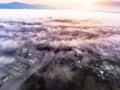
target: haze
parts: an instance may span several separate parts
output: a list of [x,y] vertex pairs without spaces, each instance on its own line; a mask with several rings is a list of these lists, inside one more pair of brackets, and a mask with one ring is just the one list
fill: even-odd
[[81,8],[81,7],[85,9],[88,8],[95,8],[99,6],[99,2],[101,5],[101,3],[106,2],[109,4],[109,3],[118,2],[120,3],[120,0],[0,0],[0,3],[17,2],[29,3],[34,4],[42,4],[55,7],[70,8]]

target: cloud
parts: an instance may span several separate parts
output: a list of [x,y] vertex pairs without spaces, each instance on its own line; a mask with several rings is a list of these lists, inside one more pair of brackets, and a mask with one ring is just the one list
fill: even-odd
[[[44,59],[46,62],[51,56],[51,58],[54,62],[55,63],[68,65],[72,66],[83,67],[88,67],[92,64],[98,61],[104,61],[110,64],[108,65],[111,66],[112,64],[108,62],[110,62],[118,63],[120,58],[120,33],[119,22],[115,21],[110,22],[107,17],[107,19],[100,18],[96,20],[96,18],[92,18],[90,17],[86,19],[82,18],[83,19],[72,19],[68,18],[64,19],[59,17],[57,18],[51,17],[53,18],[44,18],[36,20],[31,19],[19,20],[7,20],[9,21],[4,20],[0,21],[0,52],[0,63],[5,65],[14,61],[15,56],[18,57],[24,54],[22,51],[23,48],[29,48],[29,51],[31,55],[32,53],[34,59],[37,58],[41,60]],[[67,78],[69,81],[73,74],[69,72],[69,68],[65,69],[64,70],[65,73],[66,71],[71,75],[66,75],[65,79]],[[57,74],[56,71],[60,70],[60,68],[56,68],[58,69],[55,69],[55,73],[50,73],[51,78],[53,78]],[[100,73],[107,70],[106,67],[108,64],[105,64],[105,69],[101,67],[103,71],[99,71]],[[13,53],[14,51],[14,54],[10,54],[12,50]],[[108,71],[112,70],[112,68],[111,67]],[[120,67],[117,67],[119,71]],[[118,70],[114,70],[115,73]],[[114,76],[114,73],[111,74]],[[62,75],[64,74],[59,74]]]

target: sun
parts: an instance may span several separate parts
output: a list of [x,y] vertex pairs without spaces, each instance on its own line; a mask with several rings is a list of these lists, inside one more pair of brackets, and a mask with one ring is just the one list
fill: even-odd
[[93,1],[94,0],[84,0],[83,3],[85,6],[89,6],[92,5]]
[[97,0],[83,0],[82,5],[83,3],[83,9],[87,9],[87,10],[92,8],[94,5],[96,1],[99,1]]

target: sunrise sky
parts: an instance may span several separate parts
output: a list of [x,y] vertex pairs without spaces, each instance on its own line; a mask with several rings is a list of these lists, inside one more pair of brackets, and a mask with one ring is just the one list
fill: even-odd
[[[103,4],[104,6],[107,2],[107,7],[108,7],[112,4],[114,4],[114,8],[116,5],[116,7],[120,7],[120,0],[0,0],[0,3],[17,2],[29,3],[34,4],[42,4],[55,7],[70,8],[82,8],[86,9],[91,8],[96,8]],[[119,5],[117,4],[115,3],[119,3]]]

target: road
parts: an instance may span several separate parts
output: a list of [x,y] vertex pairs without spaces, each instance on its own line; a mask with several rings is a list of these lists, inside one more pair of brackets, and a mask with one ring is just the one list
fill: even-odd
[[50,54],[47,53],[44,57],[43,56],[42,62],[38,62],[34,65],[32,66],[28,69],[27,69],[23,72],[21,72],[23,73],[19,75],[19,74],[7,81],[0,89],[1,90],[18,90],[18,89],[31,75],[39,69],[39,70],[42,69],[52,62],[52,58]]

